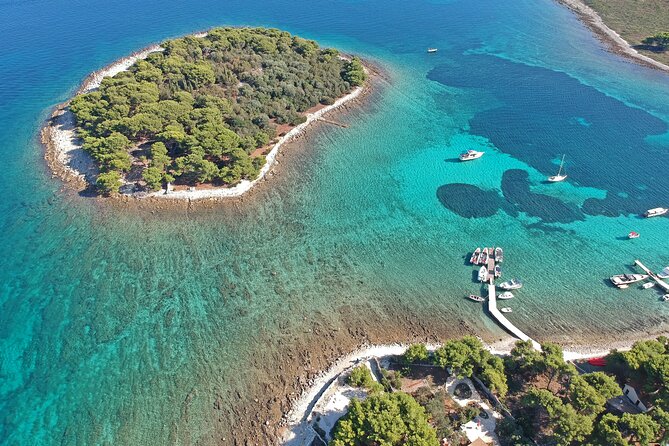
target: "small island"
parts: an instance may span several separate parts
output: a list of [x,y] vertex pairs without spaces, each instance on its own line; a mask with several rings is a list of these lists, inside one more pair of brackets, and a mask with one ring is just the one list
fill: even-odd
[[[194,186],[229,190],[243,182],[247,183],[236,195],[249,189],[251,183],[261,175],[270,156],[296,127],[307,124],[308,117],[319,117],[326,111],[357,95],[367,76],[360,59],[344,56],[334,49],[320,48],[317,43],[275,29],[226,27],[213,29],[201,34],[169,40],[127,60],[85,88],[53,116],[52,121],[67,113],[71,114],[70,130],[83,151],[92,158],[96,174],[85,176],[90,184],[93,177],[96,192],[103,195],[125,194],[147,196],[170,192],[174,187],[193,191]],[[51,131],[43,138],[47,144],[58,139]]]

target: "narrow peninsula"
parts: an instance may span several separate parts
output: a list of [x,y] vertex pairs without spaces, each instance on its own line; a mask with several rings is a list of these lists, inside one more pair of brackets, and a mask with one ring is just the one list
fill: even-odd
[[61,170],[83,181],[85,186],[99,195],[125,194],[138,197],[157,196],[187,199],[241,195],[267,172],[280,146],[325,113],[356,97],[361,91],[368,72],[358,58],[345,56],[335,49],[319,47],[317,43],[276,29],[227,27],[212,29],[205,33],[170,40],[117,62],[101,72],[90,76],[74,98],[56,110],[43,133],[49,165],[60,164]]

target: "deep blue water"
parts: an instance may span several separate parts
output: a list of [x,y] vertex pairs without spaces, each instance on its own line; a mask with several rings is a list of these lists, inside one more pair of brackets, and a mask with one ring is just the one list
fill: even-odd
[[[611,289],[602,280],[640,258],[656,269],[669,264],[669,218],[639,219],[638,213],[650,207],[669,206],[668,149],[669,77],[610,55],[570,12],[549,1],[289,1],[199,1],[91,2],[55,0],[0,2],[0,166],[0,235],[0,445],[213,444],[249,418],[234,416],[234,409],[271,378],[262,365],[243,373],[238,369],[252,354],[269,364],[293,341],[308,338],[313,322],[333,331],[365,316],[377,325],[404,312],[446,326],[464,324],[488,339],[503,335],[478,307],[464,302],[462,296],[478,290],[462,260],[475,246],[504,245],[508,274],[524,277],[527,285],[514,300],[513,321],[535,338],[581,343],[668,332],[669,309],[653,291]],[[290,157],[269,185],[239,207],[225,206],[205,214],[137,215],[62,192],[45,167],[37,135],[52,106],[66,99],[88,73],[153,42],[218,25],[258,25],[278,27],[372,59],[387,74],[364,108],[339,117],[351,127],[319,130],[300,156]],[[567,182],[547,185],[544,178],[555,173],[562,154],[566,154]],[[465,165],[454,161],[468,147],[487,151],[483,158]],[[638,240],[624,240],[630,229],[643,234]],[[424,52],[431,45],[440,48],[435,55]]]

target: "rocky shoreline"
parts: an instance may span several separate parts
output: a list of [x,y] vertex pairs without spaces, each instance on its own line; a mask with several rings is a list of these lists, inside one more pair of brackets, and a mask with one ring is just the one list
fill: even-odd
[[[285,145],[303,136],[309,128],[337,111],[346,110],[352,105],[361,103],[360,99],[368,95],[375,77],[379,75],[379,70],[364,60],[364,68],[369,78],[362,87],[357,87],[334,103],[306,116],[305,122],[293,128],[276,142],[266,156],[267,162],[256,179],[252,181],[245,180],[232,187],[218,187],[169,192],[164,190],[150,193],[142,192],[122,193],[115,197],[105,198],[105,201],[121,201],[127,203],[131,200],[146,201],[152,206],[160,201],[181,202],[191,203],[205,200],[210,205],[215,202],[238,198],[246,194],[257,185],[265,181],[277,163],[276,159]],[[69,108],[70,100],[56,106],[40,133],[40,140],[45,148],[44,158],[52,174],[52,178],[60,178],[67,187],[80,195],[95,196],[94,186],[98,171],[97,165],[89,154],[84,151],[75,132],[75,119]],[[102,79],[126,70],[138,60],[144,59],[153,52],[162,51],[160,45],[152,45],[115,61],[85,78],[75,95],[92,91],[100,86]],[[192,34],[196,37],[206,37],[206,32]],[[345,59],[349,56],[341,56]]]
[[598,39],[606,45],[610,51],[643,66],[660,70],[669,73],[669,66],[662,63],[640,53],[616,32],[607,26],[597,12],[580,0],[556,0],[556,2],[566,7],[576,14],[579,19],[596,35]]

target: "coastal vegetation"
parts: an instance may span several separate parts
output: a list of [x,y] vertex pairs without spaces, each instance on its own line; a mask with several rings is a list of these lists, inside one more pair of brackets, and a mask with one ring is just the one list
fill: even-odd
[[669,64],[669,55],[662,46],[657,46],[655,42],[650,43],[645,41],[648,37],[669,31],[669,9],[665,0],[646,0],[642,1],[626,0],[584,0],[582,1],[596,11],[602,18],[606,25],[615,31],[640,52],[665,64]]
[[[470,377],[480,388],[480,393],[494,395],[491,402],[504,417],[496,422],[496,432],[502,445],[550,444],[564,446],[587,444],[621,446],[636,444],[644,445],[669,440],[669,340],[663,337],[653,340],[637,342],[628,352],[613,352],[606,357],[606,364],[597,371],[587,371],[564,359],[563,351],[558,345],[548,342],[541,345],[541,351],[535,350],[531,342],[518,341],[509,354],[502,357],[492,355],[477,338],[465,337],[458,340],[450,340],[430,353],[422,343],[409,347],[396,363],[403,371],[392,386],[384,386],[375,381],[368,367],[360,366],[353,369],[348,378],[349,384],[369,389],[369,396],[363,401],[353,400],[348,413],[335,427],[332,446],[385,444],[390,445],[403,444],[432,445],[435,438],[446,439],[451,444],[461,444],[466,440],[461,427],[484,412],[474,402],[460,407],[446,390],[444,378],[439,378],[439,369],[457,380]],[[632,403],[622,410],[610,402],[623,399],[624,384],[633,384],[648,411]],[[412,383],[410,394],[401,392],[405,378],[429,383],[416,388]]]
[[360,60],[343,58],[337,50],[320,48],[316,43],[276,29],[252,28],[216,28],[201,37],[189,36],[163,42],[161,51],[152,53],[144,60],[139,60],[127,70],[102,80],[100,89],[74,97],[69,106],[75,117],[78,135],[83,139],[83,147],[96,161],[100,170],[97,185],[103,193],[115,193],[123,183],[134,182],[149,190],[158,190],[167,182],[191,185],[202,183],[233,185],[243,179],[254,180],[265,162],[264,148],[288,129],[305,121],[305,112],[320,104],[329,105],[365,81],[365,72]]

